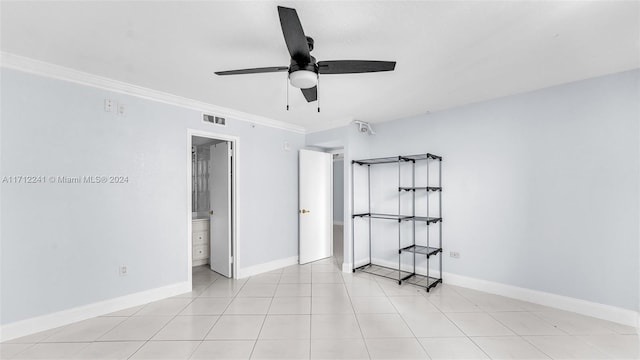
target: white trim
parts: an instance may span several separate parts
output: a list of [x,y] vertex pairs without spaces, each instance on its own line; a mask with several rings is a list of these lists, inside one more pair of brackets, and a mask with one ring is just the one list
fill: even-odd
[[26,57],[6,52],[0,52],[0,66],[6,68],[84,85],[164,103],[191,109],[241,121],[245,121],[270,127],[302,134],[306,133],[305,128],[300,126],[273,119],[191,99],[119,81],[57,65]]
[[232,174],[232,183],[231,196],[232,202],[231,207],[232,221],[231,225],[233,257],[232,272],[232,278],[238,278],[238,264],[240,260],[238,241],[238,212],[237,208],[238,200],[238,194],[237,187],[239,174],[237,165],[240,158],[240,139],[239,137],[187,128],[187,169],[186,173],[187,189],[187,224],[188,278],[191,282],[191,270],[193,266],[192,237],[192,198],[191,194],[192,190],[191,182],[192,160],[191,155],[192,137],[196,136],[228,141],[232,143],[232,152],[233,152],[231,168]]
[[280,259],[264,263],[243,268],[238,269],[238,274],[237,278],[244,278],[255,275],[289,266],[298,264],[298,257],[296,256]]
[[445,284],[449,284],[486,292],[559,309],[577,313],[634,327],[638,326],[638,312],[622,308],[565,296],[510,285],[474,278],[464,276],[451,273],[443,272],[443,277]]
[[[323,122],[319,122],[309,125],[306,130],[306,133],[309,134],[326,131],[329,130],[348,126],[353,123],[353,118],[345,118],[337,121]],[[392,119],[387,121],[393,121]]]
[[[329,168],[329,175],[327,180],[330,186],[329,197],[329,204],[330,216],[328,220],[329,224],[330,244],[330,252],[332,258],[334,255],[334,247],[333,249],[334,239],[333,223],[334,213],[334,205],[333,201],[334,197],[333,169],[333,154],[331,157]],[[300,219],[299,222],[300,225]]]
[[353,271],[353,267],[351,263],[347,263],[345,261],[342,265],[342,272],[348,273],[352,273]]
[[[577,313],[634,327],[638,326],[639,313],[632,310],[551,293],[519,287],[485,280],[451,273],[443,272],[443,281],[445,284],[458,286],[529,302],[558,309]],[[374,263],[395,268],[397,267],[397,262],[393,262],[374,259]],[[368,259],[364,259],[357,262],[357,265],[360,266],[368,263]],[[430,275],[438,277],[438,270],[430,269]],[[426,272],[426,268],[422,268],[422,273]]]
[[160,300],[185,293],[191,291],[191,283],[187,281],[127,295],[48,314],[3,325],[0,329],[0,341],[5,341],[28,335],[99,316]]

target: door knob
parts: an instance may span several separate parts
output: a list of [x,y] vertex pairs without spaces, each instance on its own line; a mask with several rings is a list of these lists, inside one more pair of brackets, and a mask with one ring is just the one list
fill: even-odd
[[301,214],[309,213],[311,211],[309,210],[303,209],[299,211]]
[[211,210],[209,211],[209,215],[213,215],[214,212]]

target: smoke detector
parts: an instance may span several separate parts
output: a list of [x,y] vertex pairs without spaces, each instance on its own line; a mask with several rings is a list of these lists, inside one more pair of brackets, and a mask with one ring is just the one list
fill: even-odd
[[354,119],[353,123],[357,124],[359,132],[363,133],[364,134],[374,135],[376,134],[373,129],[371,125],[371,124],[368,123],[363,121],[355,120]]

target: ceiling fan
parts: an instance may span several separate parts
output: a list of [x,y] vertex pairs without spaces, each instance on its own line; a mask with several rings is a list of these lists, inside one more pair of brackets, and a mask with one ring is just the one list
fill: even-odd
[[314,40],[305,34],[295,9],[278,6],[278,11],[282,30],[287,48],[291,57],[290,65],[223,71],[215,72],[216,75],[230,75],[281,72],[288,71],[288,78],[292,86],[300,89],[308,102],[317,101],[317,93],[318,75],[323,74],[345,74],[390,71],[395,69],[395,61],[345,60],[317,61],[310,53],[314,47]]

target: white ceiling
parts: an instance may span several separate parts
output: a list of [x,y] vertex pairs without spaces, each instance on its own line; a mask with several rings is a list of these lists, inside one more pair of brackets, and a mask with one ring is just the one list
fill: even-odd
[[[449,108],[465,104],[640,67],[640,1],[547,1],[543,2],[503,1],[302,1],[294,2],[200,1],[178,2],[154,1],[1,2],[1,50],[149,88],[302,126],[310,130],[339,126],[355,119],[375,123]],[[316,113],[316,103],[307,103],[297,89],[290,88],[290,111],[286,111],[286,73],[278,73],[216,77],[213,71],[289,64],[289,58],[282,35],[276,8],[277,4],[296,8],[306,34],[316,39],[313,54],[318,60],[361,59],[397,61],[396,71],[375,74],[321,75],[319,91],[321,113]]]

